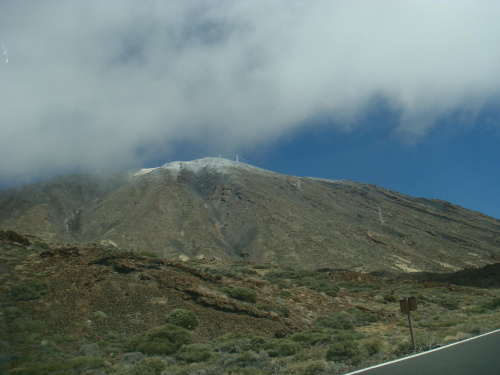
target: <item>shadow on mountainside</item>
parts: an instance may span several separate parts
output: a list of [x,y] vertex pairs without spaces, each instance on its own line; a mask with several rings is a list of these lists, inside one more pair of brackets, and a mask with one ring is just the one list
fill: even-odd
[[480,268],[469,268],[450,273],[435,273],[429,272],[407,273],[390,274],[385,272],[372,272],[373,275],[380,276],[386,276],[398,279],[404,279],[422,282],[430,282],[451,284],[459,286],[469,286],[481,288],[496,288],[500,287],[500,262],[498,263],[490,264]]

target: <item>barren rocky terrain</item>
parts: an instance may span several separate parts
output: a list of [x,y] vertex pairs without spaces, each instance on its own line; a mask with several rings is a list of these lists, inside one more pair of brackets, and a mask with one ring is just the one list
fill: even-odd
[[500,259],[500,221],[443,201],[410,197],[372,185],[343,181],[334,181],[283,175],[224,159],[208,158],[189,162],[171,163],[156,169],[95,175],[64,176],[24,187],[0,191],[0,229],[11,229],[26,235],[35,235],[47,241],[89,246],[110,245],[116,248],[153,251],[162,258],[192,260],[201,258],[253,262],[267,262],[285,267],[289,266],[308,269],[329,268],[362,271],[386,270],[411,272],[426,271],[452,272],[469,267],[477,267],[496,262]]

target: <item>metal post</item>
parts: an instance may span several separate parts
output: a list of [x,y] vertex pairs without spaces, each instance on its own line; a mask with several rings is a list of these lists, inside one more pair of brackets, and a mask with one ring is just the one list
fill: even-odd
[[408,320],[410,329],[411,339],[412,337],[413,348],[415,352],[417,349],[415,337],[414,335],[410,311],[408,311],[407,316],[408,314]]
[[413,330],[412,322],[410,313],[413,311],[417,310],[417,302],[415,297],[411,297],[409,298],[405,298],[399,301],[400,302],[401,312],[407,314],[410,330],[411,337],[414,351],[418,350],[417,349],[415,337]]

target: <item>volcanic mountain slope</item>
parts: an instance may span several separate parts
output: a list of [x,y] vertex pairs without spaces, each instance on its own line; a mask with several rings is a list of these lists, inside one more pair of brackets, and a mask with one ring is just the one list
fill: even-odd
[[323,268],[356,270],[451,271],[473,266],[480,266],[500,260],[500,221],[443,201],[410,197],[372,185],[359,183],[287,176],[224,159],[206,158],[189,162],[173,162],[162,167],[131,172],[118,172],[114,174],[65,176],[31,185],[0,192],[0,228],[9,229],[55,242],[110,244],[115,247],[153,251],[162,257],[188,259],[199,258],[256,261],[313,269]]

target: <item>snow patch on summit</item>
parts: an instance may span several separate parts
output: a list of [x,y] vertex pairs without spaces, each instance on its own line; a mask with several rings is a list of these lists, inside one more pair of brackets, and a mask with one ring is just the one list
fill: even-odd
[[160,167],[152,168],[142,169],[135,173],[134,173],[132,177],[136,177],[147,174],[160,169],[167,170],[174,175],[178,175],[182,171],[188,171],[197,174],[203,170],[212,170],[221,173],[229,173],[230,169],[236,168],[250,170],[254,172],[267,173],[271,172],[244,163],[222,158],[209,157],[191,161],[178,161],[167,163]]

